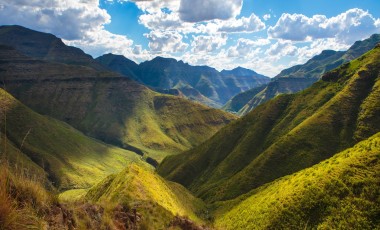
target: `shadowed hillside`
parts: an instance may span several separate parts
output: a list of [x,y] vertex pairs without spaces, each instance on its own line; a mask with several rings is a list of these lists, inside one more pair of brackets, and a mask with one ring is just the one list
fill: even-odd
[[[96,70],[87,66],[68,65],[54,62],[47,62],[30,58],[7,46],[1,46],[0,53],[1,84],[13,95],[25,104],[41,114],[45,114],[66,122],[88,135],[103,141],[135,152],[141,155],[147,154],[145,158],[149,156],[159,161],[165,156],[183,151],[201,143],[212,135],[226,124],[235,119],[233,115],[176,97],[168,95],[163,95],[152,91],[136,82],[115,73]],[[43,33],[34,32],[43,36]]]
[[359,141],[367,138],[380,131],[380,103],[378,99],[380,94],[380,45],[363,56],[324,75],[321,80],[308,89],[293,95],[282,95],[260,106],[246,116],[224,128],[209,140],[203,144],[183,154],[166,158],[158,169],[159,173],[169,179],[183,184],[199,196],[208,201],[224,200],[234,198],[251,190],[276,179],[314,165],[340,151],[352,146]]
[[4,144],[5,126],[6,130],[7,148],[5,149],[3,143],[0,147],[2,153],[6,150],[11,162],[19,163],[18,167],[24,167],[31,170],[31,173],[36,173],[42,175],[46,172],[49,180],[60,190],[87,188],[98,182],[109,174],[121,171],[125,166],[132,162],[147,165],[135,153],[112,146],[107,145],[96,140],[87,137],[65,123],[38,114],[23,105],[2,89],[0,89],[0,105],[1,111],[0,115],[1,135]]
[[51,34],[45,33],[40,33],[30,29],[20,26],[0,26],[0,44],[13,47],[21,52],[25,55],[31,57],[43,60],[75,65],[89,66],[97,70],[105,71],[106,69],[94,60],[90,55],[86,54],[78,48],[65,45],[62,40]]

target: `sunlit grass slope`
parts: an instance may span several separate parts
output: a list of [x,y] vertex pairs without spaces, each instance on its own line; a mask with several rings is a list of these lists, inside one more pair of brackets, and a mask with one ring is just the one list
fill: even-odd
[[370,136],[380,131],[380,46],[377,47],[363,56],[325,75],[321,80],[306,90],[294,95],[282,95],[260,106],[246,116],[224,128],[209,140],[203,144],[183,154],[166,158],[159,167],[158,172],[168,179],[183,184],[196,194],[208,201],[214,201],[232,199],[253,189],[283,176],[288,175],[318,163]]
[[153,171],[134,164],[132,164],[119,174],[115,174],[108,177],[100,183],[89,190],[85,198],[89,200],[104,203],[119,203],[126,204],[131,207],[135,207],[146,219],[152,229],[164,229],[175,216],[185,216],[195,221],[200,222],[199,216],[195,215],[204,209],[204,203],[192,195],[182,186],[171,182],[167,182]]
[[[61,190],[76,188],[87,188],[105,178],[109,174],[121,171],[127,165],[132,162],[140,164],[144,164],[137,154],[99,142],[84,135],[68,125],[64,123],[45,116],[39,115],[23,105],[2,89],[0,89],[0,105],[1,111],[0,116],[1,132],[3,143],[5,139],[5,129],[8,142],[6,151],[11,161],[18,163],[20,168],[24,168],[27,170],[43,170],[48,173],[48,178],[53,182],[55,186]],[[5,145],[1,145],[2,152]]]
[[353,229],[379,229],[380,223],[380,132],[372,137],[312,167],[262,186],[235,200],[221,203],[222,207],[216,220],[216,225],[222,229]]

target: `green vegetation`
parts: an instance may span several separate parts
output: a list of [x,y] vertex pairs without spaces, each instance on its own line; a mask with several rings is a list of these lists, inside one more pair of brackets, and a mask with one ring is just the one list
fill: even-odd
[[8,47],[1,46],[0,53],[0,68],[6,70],[1,77],[4,81],[8,91],[23,103],[37,112],[66,122],[87,135],[109,144],[115,145],[138,153],[146,158],[151,157],[158,161],[162,160],[165,156],[182,152],[203,142],[236,117],[225,112],[207,107],[178,97],[156,93],[133,81],[111,72],[99,72],[87,67],[72,66],[56,63],[51,63],[33,60],[20,54],[14,50]]
[[380,222],[380,132],[367,140],[359,143],[352,148],[346,150],[319,164],[291,175],[262,186],[235,200],[218,203],[221,207],[217,212],[216,225],[222,229],[353,229],[379,229]]
[[262,85],[246,91],[239,94],[235,96],[231,99],[224,105],[222,109],[226,111],[233,112],[237,113],[239,111],[256,95],[266,88],[268,86],[266,85]]
[[203,209],[204,205],[202,201],[192,196],[186,189],[179,185],[172,182],[167,182],[152,171],[134,164],[132,164],[119,174],[109,176],[102,182],[90,189],[86,195],[85,198],[91,201],[102,203],[112,203],[116,204],[121,203],[130,207],[135,207],[146,219],[145,221],[150,224],[150,229],[162,229],[169,225],[170,221],[176,216],[185,216],[200,223],[202,221],[195,214]]
[[[64,123],[38,114],[23,105],[2,89],[0,89],[0,107],[2,112],[0,115],[0,121],[1,127],[7,126],[6,131],[8,143],[7,151],[11,162],[16,162],[20,168],[25,168],[40,172],[47,172],[49,178],[58,189],[63,190],[77,188],[88,188],[101,180],[109,174],[119,172],[127,165],[132,162],[140,164],[144,164],[140,157],[134,153],[112,146],[107,145],[96,140],[87,137],[81,133]],[[5,128],[1,128],[1,133],[4,135]],[[4,144],[0,148],[4,151]],[[4,136],[1,140],[5,140]]]
[[159,174],[170,180],[183,184],[197,195],[209,202],[232,199],[264,184],[311,166],[324,160],[364,139],[380,131],[380,107],[378,101],[379,90],[380,54],[380,45],[358,59],[327,74],[318,82],[306,90],[294,95],[282,95],[260,106],[243,118],[228,125],[206,142],[195,148],[180,155],[167,157],[158,168]]
[[318,55],[312,58],[304,64],[294,66],[284,70],[279,74],[268,84],[266,88],[251,96],[251,98],[247,100],[240,100],[251,93],[247,92],[247,93],[238,94],[232,101],[237,101],[246,102],[245,105],[241,105],[235,108],[231,108],[226,105],[227,108],[241,115],[245,115],[261,104],[275,97],[280,94],[289,93],[295,93],[305,89],[321,78],[323,74],[343,64],[355,59],[374,48],[380,41],[380,34],[374,34],[369,38],[362,41],[358,41],[345,52],[339,52],[328,50],[323,51]]

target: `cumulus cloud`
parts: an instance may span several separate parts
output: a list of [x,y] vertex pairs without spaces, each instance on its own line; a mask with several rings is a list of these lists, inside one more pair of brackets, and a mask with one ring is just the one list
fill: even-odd
[[270,19],[271,17],[271,15],[269,14],[265,14],[263,17],[264,20],[266,21]]
[[174,32],[173,32],[152,31],[148,34],[145,34],[145,36],[149,41],[149,48],[154,52],[158,53],[165,52],[174,53],[179,52],[183,52],[187,49],[188,45],[182,41],[183,38],[181,34]]
[[267,55],[276,56],[279,58],[285,56],[294,56],[296,55],[298,50],[297,47],[292,44],[292,42],[283,40],[281,40],[272,45],[270,47],[266,52]]
[[221,35],[211,36],[205,36],[203,35],[199,36],[195,36],[193,37],[193,41],[191,45],[193,47],[192,51],[195,52],[214,52],[218,49],[225,45],[227,41],[227,37],[225,33]]
[[347,11],[334,17],[328,18],[323,15],[315,15],[310,18],[301,14],[288,14],[286,13],[281,16],[276,25],[268,29],[268,35],[273,38],[277,38],[295,41],[305,41],[323,38],[333,38],[342,43],[349,44],[355,41],[368,37],[372,34],[380,31],[378,20],[373,17],[369,12],[355,8]]
[[240,38],[235,46],[232,46],[229,48],[227,53],[228,57],[242,57],[253,56],[257,54],[261,49],[256,47],[264,46],[270,44],[270,40],[266,39],[262,39],[252,40],[248,39]]
[[136,1],[137,0],[134,1],[138,7],[140,9],[145,12],[150,13],[156,13],[162,11],[160,10],[165,8],[170,10],[168,11],[173,11],[177,12],[180,6],[180,1],[178,0],[142,0]]
[[198,22],[207,21],[215,19],[227,20],[228,19],[233,18],[240,14],[242,6],[242,0],[226,0],[222,1],[218,0],[206,0],[208,1],[202,0],[181,0],[179,9],[180,17],[183,21],[190,22]]
[[265,25],[255,14],[251,14],[251,16],[247,18],[248,17],[243,17],[239,19],[233,19],[226,21],[222,23],[219,29],[220,32],[234,33],[239,32],[248,32],[246,33],[252,32],[256,32],[265,29]]
[[105,53],[111,53],[128,55],[131,51],[131,47],[134,42],[126,37],[127,36],[113,34],[105,30],[96,30],[94,31],[87,31],[85,38],[74,40],[64,40],[65,43],[69,45],[78,47],[82,49],[96,57],[101,55]]
[[36,30],[53,33],[65,39],[72,40],[82,38],[86,32],[110,22],[110,17],[105,10],[98,8],[98,0],[83,0],[79,1],[75,0],[40,0],[36,1],[18,0],[0,0],[0,20],[2,24],[19,24]]
[[162,11],[158,11],[150,14],[142,14],[139,18],[139,23],[143,25],[147,28],[153,30],[164,30],[177,29],[183,27],[183,23],[180,20],[178,13],[166,13]]

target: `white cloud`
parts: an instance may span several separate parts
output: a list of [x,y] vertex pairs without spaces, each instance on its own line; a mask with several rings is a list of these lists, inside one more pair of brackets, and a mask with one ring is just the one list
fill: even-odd
[[252,40],[248,39],[240,38],[235,46],[231,46],[228,50],[227,55],[228,53],[228,57],[243,57],[254,56],[258,54],[258,53],[261,49],[256,47],[263,46],[270,44],[270,41],[267,39],[262,39]]
[[238,14],[239,16],[242,6],[242,0],[226,0],[222,1],[218,0],[181,0],[179,9],[180,17],[183,21],[190,22],[199,22],[212,20],[217,19],[226,20],[231,18],[235,18]]
[[172,53],[183,52],[187,49],[188,45],[182,41],[183,38],[181,34],[174,32],[151,31],[149,34],[145,34],[145,37],[148,38],[149,42],[149,47],[152,51],[156,53],[167,52]]
[[271,14],[265,14],[263,17],[264,20],[266,21],[270,19],[271,18]]
[[249,18],[245,17],[243,17],[239,19],[233,19],[226,21],[222,22],[219,29],[217,29],[221,32],[233,33],[238,32],[248,32],[246,33],[252,32],[256,32],[265,29],[265,25],[255,14],[251,14]]
[[100,30],[95,30],[89,31],[85,34],[84,38],[75,40],[64,40],[65,43],[69,45],[78,47],[93,55],[94,57],[99,56],[105,53],[111,53],[127,55],[132,52],[131,47],[134,42],[126,37],[127,36],[113,34],[103,29],[98,29]]
[[372,34],[380,31],[379,23],[377,21],[380,19],[375,19],[371,14],[364,10],[355,8],[347,11],[332,18],[328,18],[323,15],[315,15],[310,18],[301,14],[288,14],[286,13],[281,16],[276,25],[268,29],[268,35],[273,38],[278,38],[295,41],[307,41],[324,38],[335,38],[338,43],[350,44],[357,40],[359,40],[368,37]]
[[83,49],[94,56],[98,56],[107,52],[112,52],[120,54],[127,54],[132,51],[130,47],[134,42],[123,35],[112,34],[104,29],[105,24],[110,23],[111,19],[110,15],[104,10],[99,8],[99,4],[98,0],[14,0],[0,0],[0,20],[1,24],[18,24],[39,31],[52,33],[57,36],[63,39],[66,44],[79,47]]
[[141,0],[139,1],[133,1],[138,7],[140,9],[145,12],[150,13],[156,13],[161,11],[161,9],[166,8],[170,10],[170,11],[174,11],[177,12],[180,6],[180,0],[150,0],[152,1],[146,0]]
[[218,49],[225,45],[227,41],[227,37],[225,33],[220,35],[212,36],[205,36],[203,35],[199,36],[195,36],[194,35],[192,44],[191,44],[193,48],[192,51],[195,52],[214,52]]
[[142,53],[142,49],[143,50],[141,45],[136,45],[133,49],[133,51],[132,51],[134,54],[139,55]]
[[270,47],[266,52],[266,54],[271,56],[280,58],[284,56],[295,56],[297,53],[298,48],[291,43],[293,42],[283,40],[279,40],[279,41],[272,45]]
[[166,13],[162,11],[158,11],[150,14],[142,14],[139,18],[139,23],[143,25],[147,28],[151,30],[164,30],[177,29],[183,27],[183,23],[180,20],[178,13],[173,12],[171,13]]
[[26,27],[41,31],[53,33],[56,35],[65,39],[72,40],[79,39],[86,35],[86,32],[110,22],[110,17],[105,10],[98,8],[98,0],[83,0],[79,1],[75,0],[41,0],[37,1],[19,0],[0,0],[0,20],[2,24],[15,24],[22,25]]

